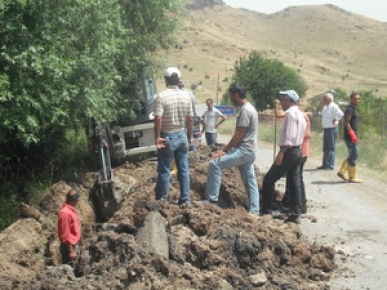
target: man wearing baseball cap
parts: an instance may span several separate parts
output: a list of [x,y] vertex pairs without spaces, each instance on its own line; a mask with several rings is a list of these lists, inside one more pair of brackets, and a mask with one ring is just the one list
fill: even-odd
[[266,174],[263,180],[263,186],[262,193],[263,199],[262,214],[273,214],[272,208],[275,197],[275,183],[286,174],[287,182],[289,186],[291,205],[290,214],[286,221],[287,222],[300,223],[300,216],[302,212],[302,198],[300,182],[300,170],[302,154],[301,153],[301,146],[303,141],[306,128],[306,122],[302,112],[298,109],[299,95],[293,90],[279,91],[281,97],[280,101],[282,107],[285,112],[285,116],[284,123],[279,143],[280,150],[275,159],[274,163]]
[[165,81],[167,89],[161,92],[156,95],[155,114],[155,141],[157,149],[157,168],[158,176],[155,189],[156,196],[156,200],[162,200],[169,202],[169,195],[170,175],[172,160],[174,159],[178,168],[177,175],[180,185],[180,192],[179,205],[191,202],[190,193],[189,159],[188,156],[189,147],[192,142],[193,120],[193,113],[191,99],[188,93],[178,87],[181,74],[178,68],[174,67],[168,67],[164,74]]

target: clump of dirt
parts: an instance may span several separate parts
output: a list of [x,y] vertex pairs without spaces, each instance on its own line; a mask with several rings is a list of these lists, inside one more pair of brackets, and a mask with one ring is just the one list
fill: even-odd
[[[329,289],[330,275],[335,268],[333,248],[309,243],[303,236],[298,225],[285,223],[267,216],[259,217],[248,214],[248,200],[237,168],[232,168],[224,171],[219,205],[203,205],[199,201],[204,198],[209,156],[214,149],[200,145],[197,152],[193,153],[191,167],[191,179],[192,203],[178,207],[179,185],[176,176],[171,176],[170,203],[155,201],[154,187],[157,175],[155,160],[148,160],[138,163],[128,163],[114,169],[117,189],[123,198],[120,208],[107,223],[101,224],[91,221],[90,209],[86,206],[79,209],[83,222],[83,236],[79,266],[74,272],[68,265],[58,265],[58,242],[56,236],[56,228],[28,219],[19,221],[29,231],[39,236],[39,244],[35,247],[27,243],[19,254],[19,258],[8,259],[1,254],[0,285],[1,289]],[[144,246],[138,240],[138,233],[144,225],[146,217],[153,212],[160,212],[167,233],[169,253],[166,257]],[[49,196],[43,201],[41,210],[46,220],[50,218],[56,223],[55,215],[63,201],[65,187],[61,183],[54,186]],[[90,179],[96,181],[96,175],[91,173],[79,187],[85,196],[93,197]],[[4,231],[0,236],[0,252],[16,254],[12,249],[13,243],[4,241]],[[26,251],[35,251],[35,259],[40,261],[31,263],[31,254],[27,256],[30,261],[22,261]],[[12,240],[20,239],[24,232],[15,228]],[[18,267],[24,268],[23,276],[9,271]],[[257,179],[261,185],[262,174],[257,170]]]

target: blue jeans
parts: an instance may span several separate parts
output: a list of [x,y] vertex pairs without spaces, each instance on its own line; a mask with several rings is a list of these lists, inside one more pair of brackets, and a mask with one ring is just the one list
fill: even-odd
[[158,162],[157,167],[158,176],[155,189],[156,195],[156,200],[160,200],[162,198],[168,201],[170,178],[171,165],[174,157],[178,170],[177,176],[180,186],[180,193],[179,204],[187,203],[191,201],[190,194],[190,177],[189,173],[188,144],[187,136],[185,131],[171,134],[161,134],[161,138],[165,138],[165,148],[157,149],[157,158]]
[[240,148],[237,148],[232,150],[225,155],[209,162],[208,176],[206,190],[206,197],[212,201],[218,201],[222,175],[222,169],[237,166],[239,169],[241,177],[249,198],[249,212],[255,214],[259,214],[259,194],[254,166],[255,156],[255,152],[245,150]]
[[337,134],[338,130],[337,127],[332,128],[324,129],[323,144],[323,159],[322,166],[328,168],[334,169],[335,158],[336,142]]
[[356,161],[359,154],[359,151],[358,144],[354,143],[347,139],[344,139],[345,142],[348,150],[348,156],[347,161],[349,166],[356,166]]
[[217,142],[217,133],[209,133],[205,132],[205,136],[206,142],[208,146],[214,146]]

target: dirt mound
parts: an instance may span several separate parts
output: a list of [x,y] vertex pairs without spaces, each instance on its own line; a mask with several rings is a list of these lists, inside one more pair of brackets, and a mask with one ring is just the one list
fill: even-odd
[[[23,250],[9,242],[4,242],[4,235],[11,237],[13,241],[21,239],[22,229],[10,227],[0,235],[0,249],[2,253],[9,252],[24,258],[26,251],[35,251],[36,267],[30,268],[31,262],[14,258],[10,259],[1,255],[0,284],[1,289],[268,289],[328,289],[331,272],[335,268],[333,248],[307,243],[297,225],[285,223],[267,216],[258,217],[247,214],[248,202],[238,170],[234,168],[224,171],[219,205],[203,205],[197,201],[204,198],[208,161],[212,148],[199,146],[198,150],[191,165],[192,204],[177,206],[178,185],[175,175],[171,177],[170,204],[155,201],[154,189],[156,177],[156,161],[148,160],[137,164],[129,163],[115,169],[117,189],[124,199],[119,210],[106,224],[90,223],[90,212],[86,207],[78,210],[84,215],[82,249],[79,268],[75,273],[67,265],[58,265],[56,230],[52,227],[42,230],[43,224],[35,221],[23,223],[22,228],[31,235],[36,235],[31,240],[39,238],[41,247],[38,251],[27,242]],[[145,246],[139,240],[139,234],[151,212],[159,212],[167,235],[168,252],[167,257]],[[47,219],[54,216],[61,204],[52,197],[62,195],[65,187],[62,183],[53,186],[50,196],[45,199],[41,209]],[[92,191],[83,185],[79,185],[84,191],[84,195],[92,197]],[[257,177],[260,185],[263,176],[257,171]],[[17,275],[27,268],[29,273]],[[25,259],[33,259],[30,255]]]

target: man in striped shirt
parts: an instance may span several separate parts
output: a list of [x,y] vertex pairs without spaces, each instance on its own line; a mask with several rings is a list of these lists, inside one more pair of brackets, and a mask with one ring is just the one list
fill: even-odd
[[191,99],[188,93],[179,89],[178,85],[181,75],[180,71],[175,67],[168,67],[164,74],[167,89],[156,95],[155,116],[155,141],[157,149],[157,158],[158,162],[157,167],[158,176],[155,189],[156,195],[156,200],[162,200],[169,202],[168,196],[169,191],[171,164],[173,159],[175,159],[178,171],[177,175],[180,185],[180,192],[179,205],[186,203],[190,203],[191,199],[189,194],[190,190],[189,161],[188,155],[189,147],[192,143],[193,119],[193,113]]

